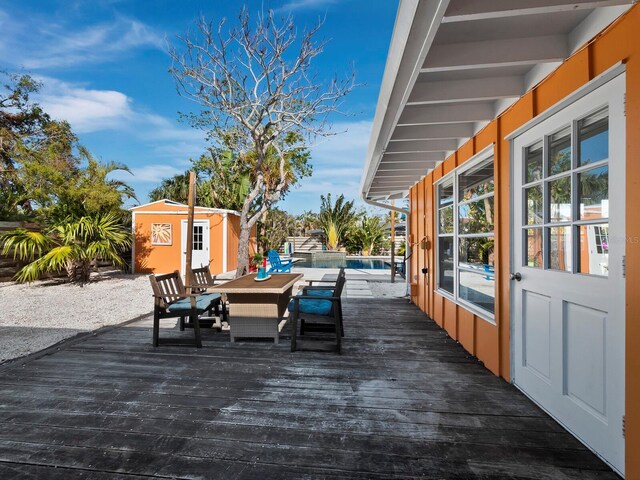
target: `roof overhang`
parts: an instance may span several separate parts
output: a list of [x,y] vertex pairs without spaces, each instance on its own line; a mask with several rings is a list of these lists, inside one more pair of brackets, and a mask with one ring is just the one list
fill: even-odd
[[405,198],[411,187],[561,64],[566,59],[628,9],[634,0],[423,0],[400,0],[399,6],[376,110],[361,185],[362,196],[365,200],[380,201]]

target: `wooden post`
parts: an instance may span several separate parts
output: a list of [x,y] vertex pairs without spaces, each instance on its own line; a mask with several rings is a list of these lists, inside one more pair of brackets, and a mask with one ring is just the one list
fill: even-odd
[[[391,209],[391,283],[395,282],[396,269],[395,264],[395,211]],[[393,207],[395,202],[391,199],[391,206]]]
[[190,170],[189,175],[188,211],[186,249],[185,282],[186,285],[193,285],[194,283],[192,277],[192,261],[193,239],[193,235],[194,213],[196,192],[195,179],[195,173]]

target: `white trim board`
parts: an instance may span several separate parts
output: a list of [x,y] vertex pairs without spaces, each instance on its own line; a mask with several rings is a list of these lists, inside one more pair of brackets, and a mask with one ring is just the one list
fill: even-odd
[[[214,209],[201,211],[196,209],[194,212],[195,215],[202,214],[223,214],[221,215],[230,214],[235,215],[239,217],[240,213],[234,211],[228,210],[218,210]],[[187,215],[189,212],[180,210],[178,211],[146,211],[134,212],[139,215],[144,214],[150,214],[159,215],[163,214],[172,215]],[[195,207],[198,208],[205,208],[203,207]]]
[[515,130],[504,137],[505,140],[511,140],[549,118],[576,101],[590,93],[626,71],[626,65],[622,62],[618,62],[613,66],[564,98]]

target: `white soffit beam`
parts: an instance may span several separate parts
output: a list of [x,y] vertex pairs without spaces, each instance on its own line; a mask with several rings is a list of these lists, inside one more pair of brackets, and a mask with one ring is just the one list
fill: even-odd
[[416,152],[443,152],[455,150],[457,149],[458,143],[456,139],[433,139],[429,140],[417,140],[397,142],[390,142],[385,153]]
[[437,164],[437,162],[408,162],[406,163],[384,164],[380,164],[378,172],[383,172],[387,171],[392,172],[399,173],[411,171],[423,171],[434,168]]
[[471,122],[488,121],[494,119],[495,111],[493,103],[487,103],[458,104],[444,105],[413,105],[405,107],[403,112],[398,121],[398,125],[418,125]]
[[584,9],[592,9],[602,7],[628,4],[632,0],[504,0],[455,0],[449,7],[441,23],[481,20],[493,18],[501,18],[526,15],[547,14]]
[[474,133],[474,123],[459,123],[457,124],[441,124],[431,125],[409,126],[397,126],[394,131],[392,136],[390,142],[403,141],[433,139],[455,139],[467,137],[471,137]]
[[372,183],[372,188],[378,187],[397,190],[400,189],[410,188],[414,183],[414,181],[398,182],[377,182],[375,179]]
[[374,181],[378,179],[396,179],[400,180],[415,179],[415,175],[413,172],[421,171],[419,168],[414,170],[408,171],[404,173],[401,171],[379,171],[374,179]]
[[382,158],[381,164],[388,164],[392,163],[417,161],[418,162],[432,162],[443,161],[446,157],[446,152],[407,152],[405,153],[385,153]]
[[409,99],[408,105],[431,104],[488,100],[494,100],[508,98],[518,98],[525,93],[523,80],[522,76],[504,76],[500,77],[481,78],[464,80],[441,81],[416,83]]
[[566,35],[550,35],[546,36],[467,42],[431,46],[421,72],[449,71],[454,70],[497,67],[513,65],[533,64],[563,61],[569,54],[568,41]]

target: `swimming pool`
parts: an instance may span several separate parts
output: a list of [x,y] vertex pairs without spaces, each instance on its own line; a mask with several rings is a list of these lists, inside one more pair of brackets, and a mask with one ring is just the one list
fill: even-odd
[[326,260],[328,259],[317,260],[305,259],[295,262],[294,267],[311,268],[339,268],[343,267],[353,269],[391,269],[385,262],[389,260],[382,259],[364,258],[347,258],[345,259]]

